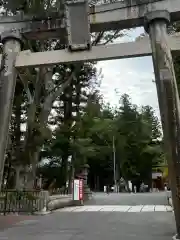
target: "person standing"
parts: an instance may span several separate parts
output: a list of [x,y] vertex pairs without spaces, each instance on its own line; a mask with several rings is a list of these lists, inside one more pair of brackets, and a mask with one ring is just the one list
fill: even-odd
[[108,184],[106,188],[106,192],[109,196],[109,185]]

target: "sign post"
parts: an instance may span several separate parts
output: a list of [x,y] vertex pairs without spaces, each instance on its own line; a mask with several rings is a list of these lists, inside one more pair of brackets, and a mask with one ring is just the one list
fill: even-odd
[[79,200],[82,201],[83,199],[83,181],[81,178],[79,181]]
[[74,179],[73,184],[73,200],[76,201],[77,201],[81,204],[83,204],[83,180],[81,179]]

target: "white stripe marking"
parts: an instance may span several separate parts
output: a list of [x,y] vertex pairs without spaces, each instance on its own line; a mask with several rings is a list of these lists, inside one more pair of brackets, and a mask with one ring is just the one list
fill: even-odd
[[170,206],[162,205],[143,205],[130,206],[124,205],[91,205],[87,206],[69,207],[57,210],[57,212],[125,212],[129,213],[138,212],[165,212],[172,211],[172,209]]
[[133,206],[127,211],[130,212],[141,212],[141,211],[143,207],[143,205],[136,205],[138,206]]
[[111,212],[116,208],[114,207],[105,206],[99,210],[102,212]]
[[162,205],[159,205],[155,206],[155,211],[158,212],[162,212],[167,211],[166,206]]
[[143,206],[143,208],[141,210],[141,212],[154,212],[155,206],[156,205],[147,205]]
[[127,212],[131,207],[132,206],[123,205],[119,206],[121,205],[117,206],[115,206],[114,210],[113,208],[113,212]]
[[76,209],[72,212],[83,212],[87,210],[88,208],[88,206],[83,206],[81,207]]
[[61,209],[55,210],[59,212],[59,211],[62,212],[71,212],[81,207],[66,207]]
[[102,208],[102,206],[91,206],[84,211],[89,212],[93,212],[100,211]]

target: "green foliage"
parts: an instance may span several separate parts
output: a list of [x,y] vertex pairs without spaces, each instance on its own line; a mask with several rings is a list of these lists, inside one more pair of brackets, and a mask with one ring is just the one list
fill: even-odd
[[157,152],[154,145],[151,142],[156,141],[161,137],[160,126],[158,120],[154,115],[153,109],[149,106],[142,107],[140,111],[137,110],[137,106],[131,104],[129,97],[125,94],[121,99],[121,105],[118,112],[117,109],[117,120],[116,118],[118,128],[117,131],[118,132],[117,139],[117,149],[119,158],[119,167],[121,171],[121,175],[126,179],[132,179],[138,175],[142,180],[148,180],[143,178],[147,176],[143,173],[150,175],[152,167],[153,161],[158,161],[159,155],[162,151],[161,149]]
[[[116,159],[117,180],[122,176],[126,180],[138,179],[142,181],[149,182],[151,179],[152,168],[163,161],[163,154],[161,145],[161,128],[158,120],[154,113],[153,109],[149,106],[144,106],[138,110],[137,106],[132,104],[128,95],[123,95],[120,100],[120,105],[118,109],[113,109],[108,105],[103,105],[97,91],[96,94],[90,97],[84,109],[84,111],[71,129],[69,129],[71,137],[70,145],[68,145],[68,151],[72,158],[70,165],[74,167],[76,172],[78,173],[84,164],[88,163],[90,167],[89,178],[90,183],[94,188],[98,181],[100,185],[113,183],[113,139],[114,139]],[[60,156],[59,167],[60,169],[62,163],[61,158],[63,151],[67,146],[67,139],[63,133],[62,135],[63,129],[60,127],[55,133],[55,138],[52,142],[51,149],[52,147],[53,156]],[[98,177],[99,180],[94,179]]]

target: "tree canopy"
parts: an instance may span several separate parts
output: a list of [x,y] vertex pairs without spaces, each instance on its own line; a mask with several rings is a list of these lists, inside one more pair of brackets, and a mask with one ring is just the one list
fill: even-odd
[[[90,167],[89,172],[89,182],[92,188],[97,189],[102,189],[105,184],[113,184],[113,143],[115,146],[116,174],[117,182],[122,177],[126,180],[137,180],[146,182],[149,184],[151,182],[152,168],[163,161],[163,153],[161,141],[161,127],[158,119],[150,106],[144,106],[139,109],[136,105],[132,104],[128,95],[124,94],[120,100],[120,104],[118,108],[113,108],[108,104],[104,105],[101,100],[98,93],[96,93],[89,97],[89,98],[81,116],[71,129],[71,140],[68,146],[69,155],[72,157],[69,166],[72,166],[75,172],[74,174],[78,174],[84,163],[88,163]],[[58,162],[59,173],[52,170],[51,174],[52,178],[58,177],[60,186],[64,181],[60,178],[65,175],[59,174],[63,168],[62,161],[63,152],[67,146],[67,139],[61,127],[58,127],[54,133],[55,134],[48,151],[46,152],[46,156],[51,156],[49,162],[45,166],[46,170],[48,167],[54,167],[53,163]],[[67,167],[66,180],[68,179],[70,172]],[[50,171],[46,171],[47,177]]]

